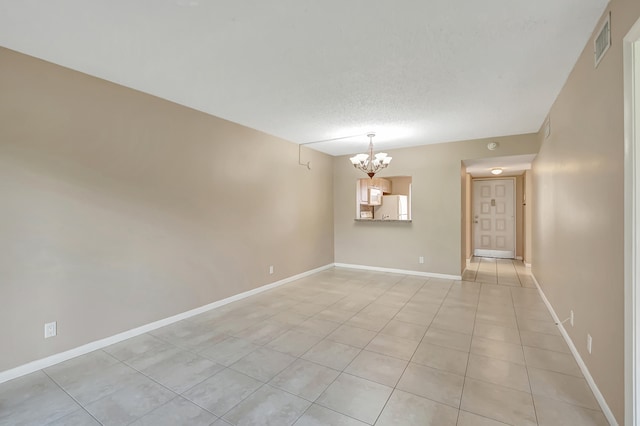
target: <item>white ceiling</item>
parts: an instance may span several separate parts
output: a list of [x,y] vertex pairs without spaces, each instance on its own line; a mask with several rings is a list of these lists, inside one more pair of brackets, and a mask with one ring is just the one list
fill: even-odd
[[528,154],[526,155],[506,156],[498,157],[464,160],[463,163],[466,167],[466,172],[470,174],[473,177],[495,177],[491,173],[492,168],[503,168],[503,175],[507,175],[511,176],[521,174],[525,171],[531,169],[532,163],[536,156],[536,154]]
[[534,132],[539,128],[608,2],[604,0],[548,0],[526,1],[502,0],[349,1],[273,0],[135,0],[0,0],[0,45],[182,104],[299,143],[359,135],[355,138],[315,144],[310,147],[336,155],[364,151],[368,144],[365,132],[376,131],[375,146],[379,149]]

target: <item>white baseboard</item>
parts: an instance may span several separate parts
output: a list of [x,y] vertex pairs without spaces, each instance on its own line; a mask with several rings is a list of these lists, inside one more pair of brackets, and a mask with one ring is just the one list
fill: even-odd
[[523,257],[521,256],[516,256],[515,259],[518,260],[522,261],[523,259]]
[[471,265],[471,259],[473,258],[467,258],[466,261],[466,265],[469,266]]
[[618,424],[604,397],[597,386],[586,365],[574,344],[560,320],[556,314],[552,306],[546,297],[540,285],[534,275],[530,274],[539,292],[553,319],[556,323],[564,339],[568,345],[588,384],[591,389],[607,420],[613,426],[618,426]]
[[462,279],[461,275],[452,275],[436,273],[408,270],[388,268],[360,265],[340,263],[335,263],[335,267],[340,267],[345,268],[367,270],[379,272],[395,273],[409,275],[417,276],[421,276],[454,280],[460,280]]
[[197,308],[132,329],[59,353],[7,370],[0,372],[0,383],[8,381],[76,357],[108,346],[159,328],[194,316],[214,309],[222,306],[274,288],[330,268],[334,267],[334,264],[330,264],[292,276],[283,279]]
[[531,263],[527,263],[525,262],[524,264],[526,268],[531,268],[532,266],[532,264]]

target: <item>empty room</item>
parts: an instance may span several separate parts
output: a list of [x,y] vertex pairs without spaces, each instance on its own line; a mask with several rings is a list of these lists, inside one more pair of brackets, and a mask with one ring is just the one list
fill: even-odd
[[0,0],[0,323],[0,425],[337,425],[532,426],[639,425],[640,363],[640,155],[640,4],[637,0],[473,1],[244,2],[193,0],[122,2],[59,0],[44,2]]

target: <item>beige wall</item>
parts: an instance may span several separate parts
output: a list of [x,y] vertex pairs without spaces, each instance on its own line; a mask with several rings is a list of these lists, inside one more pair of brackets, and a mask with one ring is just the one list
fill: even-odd
[[[334,162],[335,260],[340,263],[367,265],[443,274],[460,275],[462,252],[462,203],[461,160],[507,155],[531,154],[538,152],[538,140],[535,134],[421,146],[388,151],[394,160],[381,176],[412,175],[412,223],[355,222],[355,181],[364,175],[350,164],[347,156],[336,158]],[[490,151],[485,147],[490,140],[500,142],[499,152]],[[418,256],[425,256],[425,264],[419,264]]]
[[[157,320],[308,270],[333,262],[333,158],[315,151],[303,150],[303,161],[312,161],[313,171],[297,165],[298,147],[292,143],[153,97],[4,49],[0,49],[0,242],[0,315],[1,371]],[[58,321],[58,337],[43,340],[43,323]],[[275,275],[268,274],[269,265],[275,265]]]
[[525,205],[524,208],[524,250],[523,259],[526,264],[532,264],[532,207],[534,202],[533,195],[533,188],[532,171],[526,170],[524,177],[524,185],[525,199],[523,200]]
[[[543,142],[533,168],[534,191],[533,222],[533,272],[560,318],[566,318],[572,308],[575,315],[575,327],[565,327],[619,423],[623,424],[624,396],[623,360],[624,356],[623,253],[623,74],[622,39],[640,15],[640,2],[636,0],[613,0],[606,12],[611,11],[612,46],[595,70],[590,39],[550,111],[551,136]],[[589,354],[586,349],[587,333],[593,335],[593,353]]]
[[516,192],[515,207],[516,243],[516,257],[523,258],[524,254],[524,231],[525,227],[524,220],[524,175],[515,176],[515,188]]

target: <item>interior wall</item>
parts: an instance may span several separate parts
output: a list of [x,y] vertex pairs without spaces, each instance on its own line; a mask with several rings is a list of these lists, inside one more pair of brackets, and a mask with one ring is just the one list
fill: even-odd
[[[336,157],[334,163],[335,258],[337,263],[375,266],[457,276],[461,274],[462,244],[462,209],[461,160],[508,155],[516,155],[537,153],[539,141],[535,134],[428,145],[387,151],[393,158],[392,164],[379,177],[403,175],[412,176],[412,223],[355,222],[355,181],[364,175],[352,166],[347,156]],[[499,142],[498,152],[488,150],[486,144],[491,141]],[[425,264],[420,264],[418,260],[420,256],[425,256]],[[363,151],[367,146],[363,140]]]
[[469,208],[467,197],[469,190],[467,182],[467,175],[465,166],[461,161],[460,170],[461,198],[461,216],[460,214],[461,221],[460,226],[462,230],[461,235],[461,260],[460,258],[462,272],[466,267],[466,263],[467,259],[466,254],[468,249],[467,229],[467,225],[468,217],[467,212]]
[[[612,0],[604,14],[611,12],[611,29],[612,45],[598,66],[594,68],[593,37],[589,40],[550,111],[551,134],[546,140],[540,131],[542,146],[533,167],[534,200],[533,255],[533,272],[559,317],[566,318],[573,309],[575,317],[574,326],[565,327],[609,406],[620,424],[624,423],[624,290],[623,257],[624,116],[622,39],[640,16],[640,3],[636,0]],[[589,354],[586,347],[587,333],[593,337],[593,352]]]
[[531,170],[526,170],[524,177],[524,187],[525,197],[523,201],[525,206],[524,207],[524,251],[523,260],[528,265],[532,265],[532,232],[533,228],[532,219],[533,221],[532,212],[532,207],[534,202],[533,195],[533,182]]
[[465,264],[467,259],[471,259],[473,253],[473,249],[472,216],[472,208],[473,204],[472,189],[472,178],[470,174],[466,173],[465,178],[466,203],[465,216],[466,216],[464,229],[466,241],[464,255],[465,253]]
[[525,227],[524,222],[524,175],[515,176],[515,188],[516,192],[515,197],[515,208],[516,240],[516,258],[524,258],[524,242],[525,236],[524,231]]
[[[0,340],[6,350],[0,351],[0,371],[198,307],[333,262],[333,157],[303,148],[303,161],[312,161],[313,170],[298,166],[298,145],[200,112],[5,49],[0,49],[0,239],[0,321],[8,326],[0,328]],[[43,340],[43,323],[57,320],[58,337]],[[269,266],[273,265],[276,273],[269,275]]]

